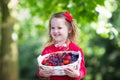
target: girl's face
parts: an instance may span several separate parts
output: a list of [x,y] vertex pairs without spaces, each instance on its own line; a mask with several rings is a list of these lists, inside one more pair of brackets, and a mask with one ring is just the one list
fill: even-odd
[[69,31],[68,28],[65,23],[65,19],[61,18],[53,18],[51,21],[51,26],[50,33],[53,39],[57,42],[65,42],[67,40]]

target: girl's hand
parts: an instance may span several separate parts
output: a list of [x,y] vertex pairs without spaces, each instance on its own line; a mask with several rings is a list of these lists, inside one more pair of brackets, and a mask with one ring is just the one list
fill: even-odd
[[50,70],[45,70],[40,67],[40,76],[46,77],[50,77],[51,76],[53,72]]
[[78,71],[68,68],[67,68],[64,70],[67,76],[68,75],[70,77],[76,78],[80,75]]

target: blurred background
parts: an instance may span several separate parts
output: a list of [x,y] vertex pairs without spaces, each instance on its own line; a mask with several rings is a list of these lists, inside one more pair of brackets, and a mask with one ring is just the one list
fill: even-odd
[[72,13],[72,15],[76,20],[78,25],[80,38],[79,41],[78,45],[83,49],[85,55],[85,59],[87,70],[87,74],[85,78],[82,80],[120,80],[120,0],[0,0],[0,80],[39,80],[36,75],[38,67],[37,62],[37,58],[41,53],[43,49],[48,38],[47,33],[48,35],[48,23],[51,15],[56,12],[63,11],[68,11]]

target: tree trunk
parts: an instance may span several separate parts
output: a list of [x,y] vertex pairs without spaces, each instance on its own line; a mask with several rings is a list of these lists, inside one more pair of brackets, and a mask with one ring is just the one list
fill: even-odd
[[9,0],[0,0],[0,8],[2,17],[1,32],[1,42],[0,57],[0,80],[18,80],[18,64],[17,59],[18,55],[17,52],[18,54],[17,50],[17,46],[15,42],[13,41],[11,35],[12,37],[12,34],[14,22],[12,18],[9,14],[9,10],[7,6],[8,2],[7,1]]

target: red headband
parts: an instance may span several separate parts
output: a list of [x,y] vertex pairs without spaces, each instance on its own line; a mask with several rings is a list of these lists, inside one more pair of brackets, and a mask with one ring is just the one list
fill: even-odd
[[68,12],[64,12],[64,16],[67,17],[65,19],[70,22],[74,21],[73,20],[71,14]]

